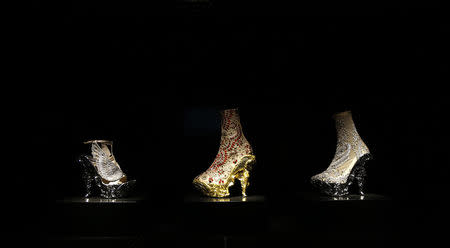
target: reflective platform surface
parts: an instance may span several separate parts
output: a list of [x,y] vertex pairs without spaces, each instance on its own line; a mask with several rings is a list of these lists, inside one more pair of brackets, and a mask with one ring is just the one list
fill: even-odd
[[43,235],[47,247],[181,247],[189,246],[196,247],[290,247],[294,246],[333,247],[360,247],[361,243],[366,247],[385,247],[389,244],[397,244],[395,232],[403,225],[394,218],[398,213],[389,197],[377,194],[357,195],[350,195],[343,197],[331,197],[315,193],[303,192],[286,196],[251,195],[244,197],[239,195],[223,198],[206,197],[193,192],[181,198],[177,197],[163,199],[156,196],[115,199],[72,197],[54,201],[44,220],[48,228]]
[[86,198],[82,197],[68,197],[70,198],[66,198],[59,200],[55,201],[58,203],[70,204],[71,203],[83,203],[104,204],[134,204],[139,203],[144,201],[144,197],[133,197],[127,198],[107,199],[99,197],[90,197]]
[[197,195],[189,195],[184,198],[184,202],[187,203],[197,203],[201,202],[208,203],[224,203],[228,202],[235,203],[243,203],[248,202],[257,203],[261,203],[265,202],[265,197],[261,195],[253,195],[245,197],[241,196],[235,196],[220,198],[208,197]]
[[303,200],[308,201],[313,201],[311,202],[318,201],[370,201],[387,201],[391,199],[387,196],[376,194],[354,195],[340,196],[331,196],[323,195],[316,193],[304,192],[298,194],[298,197]]

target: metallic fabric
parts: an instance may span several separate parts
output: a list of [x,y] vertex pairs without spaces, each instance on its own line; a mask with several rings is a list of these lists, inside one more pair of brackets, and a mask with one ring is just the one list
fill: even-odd
[[199,189],[207,196],[216,197],[224,197],[229,196],[228,188],[234,184],[234,180],[236,179],[240,180],[242,191],[242,195],[246,197],[246,191],[251,168],[256,161],[253,153],[252,148],[243,133],[241,124],[239,114],[237,109],[229,109],[221,112],[222,117],[221,132],[221,139],[219,149],[215,159],[212,164],[207,170],[196,177],[193,181],[194,186]]
[[371,158],[370,151],[362,140],[357,131],[353,121],[351,111],[346,111],[334,115],[333,117],[335,120],[337,135],[337,148],[333,159],[331,163],[325,171],[311,178],[311,182],[325,193],[331,195],[343,195],[348,194],[348,187],[354,179],[358,179],[358,185],[363,186],[363,179],[366,175],[365,168],[365,162]]

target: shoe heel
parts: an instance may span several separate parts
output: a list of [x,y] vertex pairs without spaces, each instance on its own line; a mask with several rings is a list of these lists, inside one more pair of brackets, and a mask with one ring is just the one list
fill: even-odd
[[242,196],[245,197],[247,196],[246,191],[250,183],[249,184],[250,171],[252,168],[252,166],[255,162],[255,158],[256,157],[252,156],[245,162],[244,167],[236,176],[236,178],[240,181],[242,192]]
[[365,195],[367,187],[367,175],[366,162],[372,159],[372,155],[370,154],[366,154],[360,158],[357,165],[356,164],[355,173],[355,179],[357,184],[358,190],[360,195]]
[[93,188],[95,180],[94,172],[91,164],[90,163],[88,158],[84,156],[80,156],[78,159],[78,163],[81,165],[82,173],[82,177],[85,193],[84,197],[86,198],[92,196],[93,192]]
[[238,174],[236,178],[240,181],[242,192],[242,196],[244,197],[248,196],[246,194],[246,190],[249,185],[249,181],[248,180],[250,175],[249,170],[247,170],[246,168]]

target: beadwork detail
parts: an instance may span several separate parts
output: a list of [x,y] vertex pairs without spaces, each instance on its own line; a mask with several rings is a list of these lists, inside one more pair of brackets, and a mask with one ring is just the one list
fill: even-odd
[[[354,124],[351,113],[350,111],[334,114],[337,134],[337,145],[335,154],[333,160],[325,171],[312,177],[311,180],[314,185],[318,186],[327,194],[339,195],[348,194],[348,186],[355,177],[358,178],[365,174],[365,169],[359,168],[364,165],[366,161],[371,158],[369,150],[359,135]],[[336,189],[331,191],[329,187]]]
[[[205,194],[210,196],[221,197],[229,195],[228,191],[228,187],[232,185],[235,177],[241,181],[241,185],[243,178],[240,177],[248,174],[240,172],[250,169],[250,165],[255,162],[252,149],[249,143],[243,134],[239,116],[237,109],[229,109],[221,112],[222,117],[221,132],[221,139],[219,149],[213,162],[209,168],[194,179],[193,184]],[[221,186],[220,190],[216,189],[217,186]],[[249,184],[246,180],[245,184]],[[242,194],[245,194],[244,189]]]

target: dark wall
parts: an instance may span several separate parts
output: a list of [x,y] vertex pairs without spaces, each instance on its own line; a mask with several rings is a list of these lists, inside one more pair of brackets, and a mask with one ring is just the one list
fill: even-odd
[[218,149],[220,121],[217,110],[224,105],[240,107],[245,134],[254,147],[258,161],[250,192],[273,195],[309,191],[309,177],[327,168],[335,150],[335,132],[331,113],[351,108],[358,130],[375,157],[369,172],[369,191],[390,195],[397,198],[440,194],[445,181],[447,133],[444,120],[450,103],[441,85],[448,70],[448,61],[444,60],[449,51],[443,36],[449,32],[438,4],[391,5],[361,6],[307,5],[299,7],[262,5],[254,9],[251,5],[235,8],[214,2],[191,4],[185,2],[152,6],[72,3],[66,6],[36,2],[25,22],[25,38],[21,39],[29,77],[35,82],[24,94],[23,128],[31,134],[32,154],[37,165],[29,169],[32,175],[40,175],[39,193],[50,199],[79,195],[80,185],[76,157],[86,150],[81,141],[97,138],[113,139],[115,143],[114,152],[125,173],[138,180],[140,193],[175,201],[193,190],[191,180],[211,163]]

